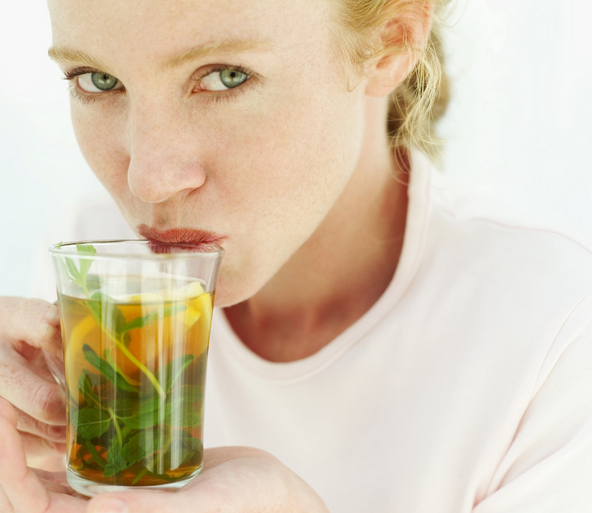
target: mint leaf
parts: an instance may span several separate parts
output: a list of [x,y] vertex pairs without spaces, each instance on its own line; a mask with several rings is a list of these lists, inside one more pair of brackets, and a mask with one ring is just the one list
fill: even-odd
[[65,260],[66,266],[68,273],[73,281],[74,281],[80,285],[81,279],[81,277],[77,267],[72,259],[66,257]]
[[139,390],[135,386],[127,382],[123,375],[119,373],[105,360],[100,357],[88,344],[83,344],[83,351],[85,358],[91,365],[99,370],[103,376],[117,387],[126,391],[136,392]]
[[[118,454],[112,461],[108,462],[104,469],[103,476],[106,477],[111,477],[116,474],[126,469],[127,465],[125,460],[121,454]],[[109,455],[110,454],[113,449],[110,449]]]
[[[154,398],[142,401],[138,406],[137,400],[130,399],[128,403],[124,403],[124,408],[118,407],[115,414],[122,420],[125,426],[131,429],[137,429],[142,430],[152,428],[159,423],[160,416],[159,414],[160,400],[159,396]],[[124,401],[118,400],[117,403],[121,403]]]
[[144,316],[136,318],[124,324],[120,328],[120,333],[125,333],[132,330],[141,328],[151,324],[168,316],[170,316],[187,309],[187,305],[176,305],[172,306],[169,306],[159,309]]
[[193,458],[196,454],[196,450],[191,450],[184,447],[182,447],[181,450],[181,455],[180,459],[181,461],[179,466],[180,466],[189,462],[189,460]]
[[89,381],[92,388],[97,387],[97,388],[101,387],[102,384],[101,375],[92,373],[85,369],[83,369],[82,373],[83,373],[88,381]]
[[193,409],[193,407],[187,407],[182,410],[180,415],[178,414],[174,416],[166,416],[166,424],[173,428],[193,428],[201,426],[202,422],[202,418],[200,413]]
[[[86,282],[86,277],[88,273],[89,269],[93,262],[93,260],[89,258],[80,258],[80,276],[82,282]],[[76,244],[78,254],[91,257],[96,255],[96,250],[93,245],[88,245]]]
[[77,249],[78,253],[85,255],[91,256],[95,256],[96,254],[96,250],[93,245],[87,244],[76,244]]
[[145,438],[144,433],[137,433],[134,435],[132,435],[124,445],[123,450],[123,457],[127,463],[127,466],[131,466],[146,457]]
[[88,302],[88,306],[95,314],[97,318],[101,320],[101,327],[104,331],[107,330],[119,337],[121,333],[121,328],[126,322],[125,317],[112,298],[107,295],[100,292],[94,292]]
[[78,413],[76,425],[78,434],[86,440],[91,440],[102,435],[108,430],[110,422],[110,416],[102,410],[88,407],[79,410]]
[[177,468],[187,463],[196,455],[197,451],[193,449],[186,447],[183,443],[182,439],[177,438],[172,441],[168,456],[165,460],[165,462],[169,468]]
[[162,424],[172,427],[196,427],[201,425],[202,419],[201,413],[194,408],[194,404],[204,396],[201,387],[195,386],[186,386],[174,389],[174,397],[168,398],[165,404],[159,396],[151,396],[140,401],[136,398],[118,399],[113,401],[116,416],[129,428],[135,430],[147,430]]
[[[88,284],[87,283],[87,275],[91,265],[92,265],[92,259],[80,258],[80,269],[77,268],[73,259],[64,257],[67,271],[71,279],[80,286],[83,290],[87,291]],[[96,249],[91,245],[85,245],[77,244],[77,250],[79,254],[91,257],[92,256],[96,255]],[[96,284],[95,279],[92,284]],[[59,247],[61,248],[61,242]]]
[[111,354],[111,349],[107,348],[103,350],[103,357],[116,372],[116,373],[124,375],[117,363],[113,358]]
[[82,394],[88,406],[99,407],[101,406],[101,401],[97,394],[93,391],[93,384],[89,375],[91,374],[88,371],[84,370],[81,375],[79,379],[78,385],[79,393]]
[[103,459],[99,454],[92,442],[88,440],[84,439],[83,441],[83,445],[87,450],[93,460],[102,468],[104,468],[105,464]]
[[92,290],[96,290],[100,289],[101,286],[100,277],[94,274],[89,274],[86,279],[86,283],[88,291]]
[[183,441],[189,448],[194,450],[197,452],[203,452],[203,444],[201,439],[190,436],[188,437],[184,437]]
[[107,457],[107,465],[106,465],[103,473],[104,477],[110,477],[122,471],[128,466],[126,461],[122,453],[122,448],[119,443],[117,437],[112,438]]
[[170,393],[171,397],[177,398],[181,397],[185,403],[190,404],[194,404],[203,398],[203,388],[198,385],[185,385],[176,388]]
[[[177,380],[185,370],[195,359],[195,355],[184,355],[172,361],[165,367],[165,371],[164,375],[169,378],[167,380],[168,385],[165,392],[169,393]],[[163,381],[161,378],[161,382]]]
[[177,396],[169,403],[167,403],[165,411],[165,422],[168,426],[176,428],[181,427],[197,427],[201,425],[201,414],[195,410],[192,403],[187,401],[187,399],[182,395]]

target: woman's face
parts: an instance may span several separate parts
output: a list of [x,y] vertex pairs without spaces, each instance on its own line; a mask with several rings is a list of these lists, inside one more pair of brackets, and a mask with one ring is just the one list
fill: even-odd
[[243,300],[256,293],[309,238],[338,199],[354,169],[361,150],[364,117],[363,86],[349,93],[347,79],[336,58],[329,23],[328,1],[308,0],[103,0],[96,2],[73,0],[49,0],[53,31],[53,55],[65,72],[73,76],[72,117],[76,134],[85,159],[118,204],[131,226],[141,234],[164,239],[192,239],[197,233],[174,230],[181,228],[214,232],[204,239],[217,239],[227,251],[217,291],[217,303],[223,307]]

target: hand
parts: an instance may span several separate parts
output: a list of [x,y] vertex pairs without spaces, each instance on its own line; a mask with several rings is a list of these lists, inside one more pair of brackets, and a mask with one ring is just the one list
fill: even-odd
[[5,513],[84,513],[88,499],[78,496],[67,484],[64,473],[53,473],[34,470],[27,467],[22,434],[17,431],[18,416],[15,410],[5,399],[0,399],[0,512]]
[[145,491],[103,494],[92,499],[88,506],[87,513],[261,513],[265,512],[282,513],[328,513],[326,506],[310,486],[269,453],[249,447],[221,447],[206,450],[204,456],[204,470],[197,478],[176,493]]
[[5,513],[231,513],[261,513],[266,512],[283,513],[328,513],[324,503],[306,483],[271,455],[263,451],[245,447],[227,447],[206,450],[204,471],[188,485],[175,493],[143,490],[129,492],[101,494],[88,502],[66,486],[63,474],[39,473],[27,468],[23,448],[16,430],[16,417],[12,408],[7,402],[0,399],[0,512]]
[[19,430],[29,462],[38,466],[51,466],[51,461],[61,461],[62,467],[65,450],[65,431],[66,417],[63,393],[48,370],[43,353],[43,349],[62,359],[62,349],[59,316],[58,310],[56,306],[41,300],[20,298],[0,297],[0,397],[5,398],[15,406]]

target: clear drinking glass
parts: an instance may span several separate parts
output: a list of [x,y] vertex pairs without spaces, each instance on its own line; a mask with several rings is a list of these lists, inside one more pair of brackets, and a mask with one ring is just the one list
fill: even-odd
[[[64,350],[65,383],[62,379],[67,399],[67,480],[74,490],[89,496],[105,491],[116,491],[133,487],[156,488],[180,488],[200,472],[203,462],[203,401],[210,328],[215,288],[224,249],[214,245],[201,247],[179,244],[156,245],[148,241],[126,240],[57,244],[50,248],[57,286]],[[61,374],[50,361],[58,381]]]

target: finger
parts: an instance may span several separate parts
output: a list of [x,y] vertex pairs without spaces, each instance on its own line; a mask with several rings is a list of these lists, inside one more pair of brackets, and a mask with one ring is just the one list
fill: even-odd
[[30,466],[43,466],[45,469],[45,464],[42,462],[53,460],[59,457],[63,457],[66,453],[67,447],[65,443],[53,442],[46,439],[25,433],[19,433],[21,438],[21,442],[23,446]]
[[72,489],[67,482],[65,476],[65,472],[49,472],[37,469],[31,469],[37,476],[43,485],[48,491],[73,496],[81,496]]
[[36,419],[24,412],[16,408],[15,407],[18,420],[17,428],[19,432],[33,435],[52,442],[57,442],[63,444],[66,442],[66,427],[47,424]]
[[0,399],[0,480],[7,498],[11,502],[16,513],[24,512],[33,513],[45,513],[49,506],[50,500],[48,494],[35,475],[27,467],[24,449],[16,428],[17,417],[15,412],[5,400]]
[[3,335],[7,337],[10,342],[15,343],[23,341],[36,348],[44,349],[57,356],[62,352],[59,311],[55,305],[39,299],[8,297],[0,297],[0,322],[4,330]]
[[26,466],[25,453],[16,428],[17,418],[15,411],[7,401],[0,399],[0,483],[4,492],[4,499],[12,505],[12,510],[8,509],[10,513],[81,513],[84,509],[85,501],[67,494],[57,493],[50,493],[44,486],[34,471]]
[[7,495],[6,495],[2,486],[0,484],[0,511],[3,513],[14,513],[14,510],[11,503],[10,502]]
[[72,489],[67,481],[65,472],[49,472],[37,469],[32,469],[45,487],[50,491],[54,490],[57,492],[82,499],[85,503],[89,500],[88,497],[80,495],[79,493]]
[[7,400],[0,398],[0,416],[10,422],[12,426],[16,428],[18,424],[18,417],[15,409]]
[[[69,488],[65,472],[49,472],[44,470],[36,469],[32,469],[41,481],[47,482],[51,482]],[[76,492],[70,488],[71,494],[75,494]]]
[[27,467],[24,450],[16,428],[17,417],[12,407],[4,400],[0,398],[0,483],[4,492],[3,500],[11,504],[12,508],[7,512],[22,513],[81,513],[84,509],[85,501],[67,494],[57,493],[50,493],[44,486],[33,470]]
[[63,391],[54,380],[45,379],[37,373],[37,368],[24,358],[9,347],[0,345],[0,396],[6,399],[18,408],[37,420],[54,425],[66,425],[66,410]]

